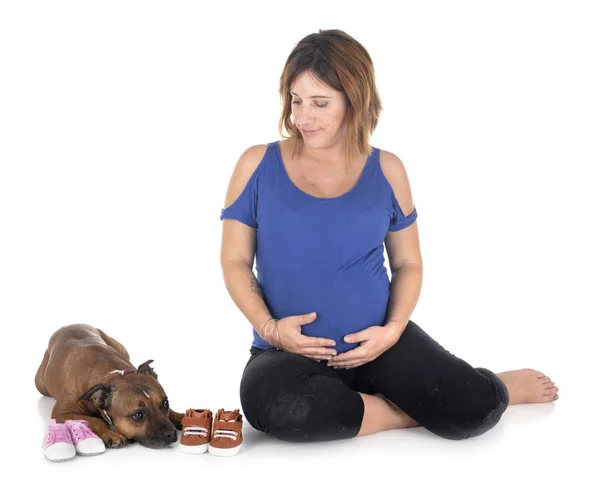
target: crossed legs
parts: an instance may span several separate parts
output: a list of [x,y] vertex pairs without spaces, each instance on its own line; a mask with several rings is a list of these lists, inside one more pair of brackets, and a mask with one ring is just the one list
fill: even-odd
[[554,399],[556,388],[549,378],[531,369],[496,374],[484,368],[475,368],[451,354],[431,338],[414,322],[410,321],[398,343],[375,360],[355,369],[337,370],[302,356],[272,349],[264,350],[253,348],[251,356],[244,370],[240,386],[240,398],[247,421],[255,428],[287,441],[320,441],[354,437],[388,429],[423,426],[437,435],[451,439],[461,439],[479,435],[496,425],[509,403],[531,403],[543,397],[546,402]]

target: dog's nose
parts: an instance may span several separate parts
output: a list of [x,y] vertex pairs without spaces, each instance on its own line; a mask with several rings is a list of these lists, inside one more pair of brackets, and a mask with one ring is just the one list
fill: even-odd
[[162,434],[164,438],[165,441],[170,444],[170,443],[177,441],[177,434],[175,429],[164,429]]

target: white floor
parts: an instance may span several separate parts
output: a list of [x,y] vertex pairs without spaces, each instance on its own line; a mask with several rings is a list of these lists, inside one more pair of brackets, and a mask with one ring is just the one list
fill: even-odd
[[277,440],[244,424],[244,443],[236,457],[222,458],[206,454],[194,456],[180,453],[175,445],[163,450],[153,450],[134,444],[122,449],[106,451],[103,455],[92,457],[76,457],[69,462],[52,463],[45,459],[40,445],[54,399],[39,396],[29,389],[23,408],[36,411],[26,429],[29,435],[24,445],[14,452],[22,456],[20,461],[42,476],[104,476],[108,474],[122,475],[155,476],[174,473],[180,476],[201,476],[202,472],[219,473],[238,473],[242,476],[314,476],[333,477],[354,472],[362,474],[373,472],[394,476],[534,476],[547,477],[575,473],[579,476],[597,476],[592,466],[598,441],[595,433],[586,438],[585,427],[582,422],[585,403],[593,403],[597,397],[584,398],[569,392],[569,384],[561,385],[561,397],[556,403],[510,406],[497,426],[482,436],[462,441],[444,440],[422,428],[389,431],[362,437],[334,442],[305,444],[291,444]]
[[[41,446],[54,400],[40,395],[34,384],[34,378],[55,323],[43,323],[29,329],[25,323],[14,323],[19,329],[7,336],[27,337],[27,343],[15,344],[5,340],[1,347],[3,369],[0,409],[5,416],[0,442],[2,464],[10,469],[17,467],[29,476],[52,477],[158,476],[162,475],[199,476],[203,473],[239,473],[240,477],[254,476],[336,478],[369,474],[399,477],[556,477],[598,477],[599,430],[598,401],[600,394],[597,377],[597,334],[593,333],[593,304],[582,303],[567,315],[559,311],[552,315],[522,307],[511,315],[505,312],[499,307],[466,313],[453,313],[443,320],[429,317],[443,317],[442,310],[419,314],[415,322],[450,352],[475,367],[484,367],[497,373],[526,367],[541,370],[558,385],[560,398],[554,403],[509,406],[497,425],[481,436],[460,441],[443,439],[423,428],[389,431],[352,439],[321,443],[298,444],[283,442],[253,429],[244,419],[244,444],[235,457],[217,457],[207,454],[195,456],[181,453],[175,445],[159,451],[134,444],[93,457],[76,457],[69,462],[53,463],[46,460]],[[126,345],[135,366],[154,358],[153,366],[174,410],[183,412],[188,408],[240,408],[239,383],[249,355],[252,329],[224,305],[220,322],[208,320],[202,322],[203,337],[192,344],[185,333],[192,321],[186,317],[172,319],[166,330],[177,331],[163,336],[158,330],[140,329],[135,321],[101,321],[102,328]],[[219,351],[218,367],[205,357],[216,357]],[[225,337],[218,347],[211,339]]]

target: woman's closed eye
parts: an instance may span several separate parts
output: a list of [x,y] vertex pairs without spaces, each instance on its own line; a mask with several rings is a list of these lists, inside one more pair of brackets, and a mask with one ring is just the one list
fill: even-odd
[[[314,104],[320,108],[324,108],[329,103],[320,104],[316,103]],[[296,104],[300,104],[300,102],[298,101],[294,101],[291,103]]]

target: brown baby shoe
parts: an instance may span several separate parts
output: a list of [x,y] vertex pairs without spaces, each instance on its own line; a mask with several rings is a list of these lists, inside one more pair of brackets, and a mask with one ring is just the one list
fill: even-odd
[[243,419],[238,409],[231,411],[224,411],[224,409],[219,409],[215,416],[213,427],[212,437],[209,444],[209,451],[212,455],[221,456],[234,456],[239,450],[243,441],[242,433]]
[[185,453],[196,454],[205,453],[208,449],[211,433],[213,415],[210,409],[193,409],[191,408],[186,411],[185,415],[182,419],[182,432],[180,442],[180,450]]

